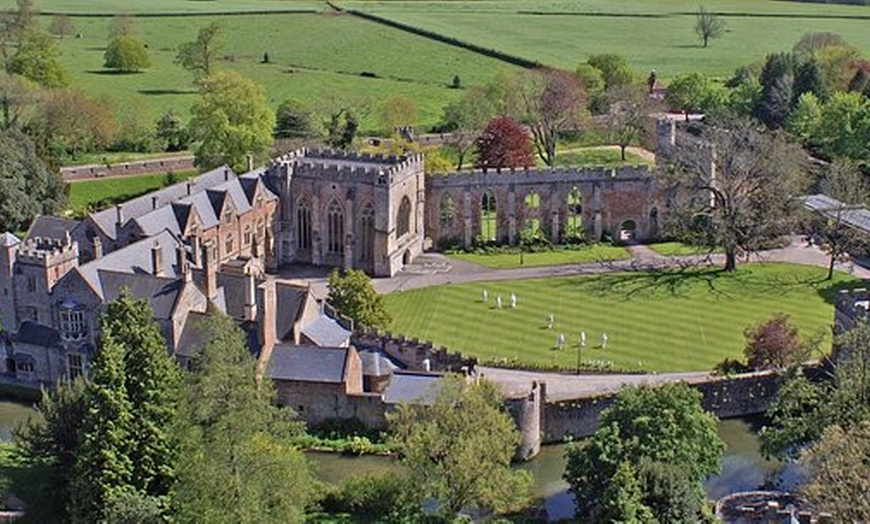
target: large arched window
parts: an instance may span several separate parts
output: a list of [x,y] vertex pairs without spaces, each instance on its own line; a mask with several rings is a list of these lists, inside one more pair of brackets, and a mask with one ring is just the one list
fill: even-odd
[[342,209],[337,200],[331,199],[327,208],[328,228],[327,251],[330,254],[342,254],[344,246],[343,240],[344,232],[344,217]]
[[540,230],[540,220],[539,216],[540,200],[540,196],[536,191],[532,191],[526,195],[524,202],[525,206],[525,219],[523,225],[523,235],[526,240],[531,240],[539,234]]
[[374,242],[375,224],[374,219],[375,212],[374,207],[371,203],[367,203],[363,208],[360,215],[359,230],[359,242],[360,244],[359,257],[361,261],[369,261],[373,259],[374,253]]
[[481,224],[481,240],[484,242],[494,242],[497,238],[497,209],[495,196],[488,191],[484,191],[481,201],[481,214],[480,218]]
[[443,193],[440,203],[440,220],[443,225],[448,226],[452,224],[455,214],[455,205],[454,200],[450,193]]
[[[297,204],[297,245],[299,250],[307,250],[311,248],[311,209],[306,199],[300,199]],[[258,234],[264,237],[264,231],[262,220],[258,222]]]
[[569,237],[583,237],[582,210],[582,196],[578,188],[575,185],[569,194],[568,199],[567,222],[566,232]]
[[411,205],[410,200],[407,196],[404,196],[399,206],[397,218],[397,238],[402,236],[410,232]]

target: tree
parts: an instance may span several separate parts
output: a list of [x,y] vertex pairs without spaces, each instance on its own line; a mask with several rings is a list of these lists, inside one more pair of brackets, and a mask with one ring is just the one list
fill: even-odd
[[807,92],[800,96],[786,123],[785,129],[798,138],[807,147],[814,145],[822,119],[822,107],[817,97],[811,92]]
[[634,86],[623,86],[614,89],[607,95],[611,100],[608,119],[611,141],[620,146],[621,160],[626,161],[626,148],[639,139],[642,132],[646,105],[646,97],[641,88]]
[[27,79],[18,75],[7,74],[4,70],[0,75],[0,117],[2,117],[2,129],[7,130],[18,127],[26,112],[35,102],[37,89],[34,83]]
[[151,64],[147,49],[144,43],[136,37],[128,35],[121,35],[112,39],[108,45],[104,57],[104,66],[110,69],[114,69],[122,73],[133,73],[148,68]]
[[730,91],[729,96],[728,106],[734,116],[739,117],[748,117],[752,115],[762,96],[762,88],[757,78],[752,77],[735,85]]
[[416,109],[412,101],[401,95],[393,95],[385,100],[382,107],[382,119],[387,133],[391,135],[395,135],[397,129],[405,126],[409,126],[413,127],[416,121]]
[[0,133],[0,153],[4,161],[0,164],[0,229],[7,231],[24,230],[36,214],[50,214],[61,211],[66,203],[64,184],[58,172],[49,170],[37,155],[33,144],[26,135],[15,129]]
[[719,470],[724,446],[717,433],[715,416],[704,411],[701,405],[701,394],[687,385],[681,383],[665,385],[657,388],[646,386],[627,388],[618,394],[616,404],[602,412],[600,429],[582,446],[571,446],[566,450],[567,462],[564,477],[575,500],[576,517],[582,521],[601,522],[606,495],[620,486],[613,486],[621,464],[643,464],[648,461],[666,463],[680,469],[682,473],[696,488],[694,495],[703,503],[702,480]]
[[829,258],[827,279],[832,279],[836,261],[866,241],[866,233],[845,223],[845,216],[853,209],[860,208],[870,201],[870,190],[865,177],[853,162],[846,160],[836,160],[826,167],[821,189],[823,193],[839,202],[831,208],[824,209],[822,216],[816,216],[811,220],[812,234],[822,239],[822,246]]
[[187,42],[180,45],[175,59],[176,64],[193,73],[195,79],[209,77],[213,72],[214,62],[221,48],[218,38],[222,29],[218,22],[213,22],[200,29],[196,41]]
[[56,158],[68,156],[75,157],[86,152],[104,149],[113,141],[117,131],[117,124],[111,102],[104,99],[99,100],[91,98],[82,92],[75,90],[58,90],[46,94],[39,106],[36,114],[28,125],[28,131],[38,146]]
[[207,342],[196,359],[194,369],[179,408],[180,418],[178,480],[174,491],[175,519],[180,522],[256,523],[261,522],[301,522],[305,508],[312,499],[314,486],[308,464],[300,451],[290,444],[290,438],[302,431],[302,426],[290,419],[292,411],[272,405],[274,390],[270,380],[257,378],[257,362],[247,348],[244,334],[228,316],[215,316],[209,324]]
[[86,412],[85,381],[82,376],[74,380],[58,384],[56,388],[44,391],[37,408],[41,416],[39,419],[31,418],[15,435],[17,444],[29,463],[46,472],[37,492],[32,494],[32,499],[25,498],[28,508],[28,514],[38,521],[44,515],[44,522],[54,518],[69,521],[68,507],[70,499],[71,472],[75,465],[79,450],[82,421]]
[[86,389],[86,411],[83,418],[77,459],[71,474],[70,514],[73,522],[95,522],[102,519],[108,500],[130,489],[133,464],[130,455],[130,446],[132,414],[130,401],[127,394],[124,361],[125,348],[103,319],[101,333],[101,344],[90,366],[90,380]]
[[602,495],[601,507],[599,513],[598,521],[604,523],[646,524],[654,521],[654,517],[650,508],[643,504],[643,493],[634,468],[627,462],[620,462],[613,477],[608,484]]
[[687,121],[690,113],[704,112],[716,104],[717,97],[713,92],[714,88],[712,82],[704,75],[700,73],[693,73],[686,75],[679,75],[669,84],[665,100],[670,107],[683,112]]
[[275,138],[307,138],[312,136],[316,133],[313,127],[312,116],[311,112],[295,99],[288,98],[280,104],[276,112]]
[[476,141],[477,158],[475,166],[481,168],[496,168],[529,167],[533,166],[535,162],[534,158],[535,154],[529,132],[510,117],[497,117],[489,122]]
[[445,142],[445,146],[454,152],[457,158],[456,170],[461,170],[466,158],[473,149],[479,136],[495,113],[494,107],[486,93],[485,89],[478,87],[469,87],[463,94],[461,98],[445,107],[442,122],[441,129],[450,133]]
[[172,152],[185,150],[189,144],[190,138],[190,134],[184,125],[182,118],[172,109],[162,114],[156,122],[155,137],[163,150]]
[[200,97],[191,108],[192,117],[189,126],[196,144],[194,152],[196,165],[203,169],[210,169],[225,164],[239,171],[245,170],[247,154],[260,159],[266,154],[273,141],[272,134],[275,124],[275,114],[270,108],[261,87],[235,72],[229,71],[216,73],[202,80]]
[[601,72],[605,82],[605,88],[609,89],[617,86],[630,84],[635,82],[635,76],[628,63],[625,57],[617,54],[606,54],[591,55],[587,61],[587,64],[597,69]]
[[832,512],[838,520],[845,522],[870,522],[870,499],[866,496],[870,491],[870,463],[867,459],[870,455],[870,421],[866,421],[850,429],[833,426],[826,429],[819,440],[802,454],[800,462],[808,480],[800,489],[801,494],[812,504],[820,510]]
[[793,47],[794,52],[801,55],[814,57],[819,51],[827,47],[838,46],[847,46],[846,42],[840,35],[829,32],[812,32],[810,33],[805,33]]
[[69,84],[69,76],[58,60],[59,53],[51,36],[41,31],[33,29],[26,32],[22,35],[17,48],[9,63],[8,72],[22,76],[46,88],[54,88],[63,87]]
[[577,77],[569,72],[549,69],[540,69],[523,72],[516,77],[513,92],[516,96],[516,105],[515,109],[520,121],[528,125],[537,154],[546,165],[553,166],[556,158],[556,145],[560,133],[576,128],[580,123],[586,104],[586,95]]
[[705,126],[700,135],[707,145],[699,148],[694,143],[680,152],[678,162],[659,169],[658,174],[663,187],[669,187],[673,196],[671,216],[666,226],[675,237],[690,237],[692,225],[702,224],[709,238],[725,252],[725,271],[736,271],[738,251],[754,252],[763,241],[790,230],[789,219],[794,216],[796,203],[793,196],[801,193],[804,186],[804,174],[801,164],[804,154],[781,133],[759,132],[750,121],[738,120],[729,128]]
[[757,370],[772,369],[783,369],[799,363],[807,356],[805,348],[800,340],[797,327],[792,324],[790,316],[782,313],[778,313],[766,321],[745,329],[744,334],[746,345],[744,351],[748,365]]
[[329,275],[329,291],[327,299],[340,313],[352,319],[355,324],[360,324],[373,329],[387,329],[392,320],[381,297],[374,289],[369,278],[362,270],[354,269],[347,269],[341,274],[336,268]]
[[706,7],[700,6],[696,16],[695,31],[703,43],[704,48],[708,47],[708,40],[719,38],[725,32],[726,24],[725,20],[715,13],[707,11]]
[[827,91],[832,93],[836,91],[843,91],[848,88],[848,84],[855,72],[856,64],[859,64],[861,59],[861,51],[853,46],[847,45],[841,46],[827,46],[818,51],[815,55],[822,73]]
[[68,15],[64,14],[57,14],[52,17],[52,20],[47,30],[52,34],[63,38],[75,34],[76,30],[75,26]]
[[792,107],[793,102],[796,98],[793,94],[793,84],[795,64],[795,56],[787,53],[772,54],[767,57],[759,78],[762,88],[762,93],[755,111],[755,115],[770,128],[779,128],[786,120]]
[[462,510],[476,508],[499,512],[523,507],[529,498],[531,479],[526,472],[512,470],[509,463],[521,438],[514,423],[506,411],[498,388],[488,381],[468,382],[462,376],[448,375],[442,379],[436,401],[430,406],[403,404],[396,410],[387,414],[392,439],[401,449],[403,460],[422,493],[438,501],[439,512],[447,519],[455,518]]
[[128,14],[121,13],[114,16],[112,18],[109,29],[109,39],[113,40],[119,37],[125,36],[136,37],[138,34],[138,29],[134,17]]
[[867,94],[870,86],[870,75],[863,69],[858,69],[850,81],[848,87],[848,91],[853,92],[857,92]]
[[767,415],[771,423],[761,431],[762,449],[767,456],[795,457],[804,448],[820,439],[826,427],[839,426],[847,431],[863,422],[870,421],[870,324],[859,322],[853,329],[835,337],[835,347],[840,348],[844,358],[828,362],[827,372],[820,381],[810,382],[802,373],[795,371],[789,374],[768,409]]
[[838,92],[833,94],[828,102],[822,106],[821,118],[816,130],[814,141],[821,153],[830,158],[843,158],[857,160],[864,160],[870,158],[870,101],[860,93],[848,92]]
[[650,508],[657,523],[691,523],[704,521],[706,514],[706,497],[699,495],[699,487],[697,481],[685,475],[681,465],[647,460],[641,463],[638,468],[638,476],[641,486],[643,504]]
[[812,93],[821,101],[827,100],[828,96],[828,92],[818,62],[812,58],[802,62],[796,66],[793,86],[792,90],[794,99],[793,106],[801,96],[805,93]]

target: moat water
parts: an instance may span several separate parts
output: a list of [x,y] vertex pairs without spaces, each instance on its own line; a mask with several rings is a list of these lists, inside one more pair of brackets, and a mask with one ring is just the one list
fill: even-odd
[[[704,487],[712,500],[737,491],[750,490],[762,487],[775,487],[790,488],[800,479],[795,465],[765,459],[760,453],[760,444],[757,434],[757,421],[750,419],[733,419],[720,421],[718,431],[726,446],[721,474],[709,478]],[[544,506],[552,520],[567,519],[573,515],[573,501],[567,490],[567,484],[562,478],[565,466],[565,445],[543,446],[540,454],[530,462],[515,466],[530,472],[534,479],[535,495],[544,498]],[[353,457],[327,453],[308,453],[309,458],[316,464],[318,477],[327,482],[336,483],[353,474],[380,473],[402,470],[402,466],[393,459],[373,456]]]
[[[733,492],[766,487],[778,487],[787,489],[794,486],[799,479],[799,473],[794,465],[764,459],[760,451],[760,444],[757,434],[757,419],[732,419],[719,422],[718,433],[726,444],[722,472],[706,481],[705,487],[709,497],[715,499]],[[565,445],[544,446],[540,454],[533,461],[515,466],[530,472],[534,479],[534,494],[544,499],[544,505],[552,519],[570,518],[573,513],[573,501],[567,490],[567,484],[561,479],[565,465]],[[328,453],[307,453],[317,469],[318,477],[327,482],[338,483],[353,474],[382,473],[401,470],[402,466],[392,458],[372,456],[354,457]],[[0,441],[11,441],[13,430],[30,417],[39,416],[30,404],[0,400]]]

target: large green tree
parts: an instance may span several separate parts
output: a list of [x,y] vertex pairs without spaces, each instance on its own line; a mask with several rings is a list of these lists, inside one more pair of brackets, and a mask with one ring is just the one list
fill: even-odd
[[246,170],[246,157],[250,154],[257,159],[264,158],[273,142],[272,132],[275,126],[275,115],[269,106],[262,87],[234,72],[229,71],[216,73],[200,81],[200,97],[191,108],[192,117],[189,126],[195,142],[195,164],[202,169],[209,169],[225,164],[240,172]]
[[433,405],[403,404],[395,411],[388,414],[392,439],[400,447],[404,462],[410,470],[412,477],[424,494],[438,501],[439,513],[446,518],[454,518],[464,509],[478,508],[498,512],[522,508],[529,498],[531,483],[528,473],[511,469],[510,461],[521,438],[511,417],[505,410],[502,397],[495,385],[487,381],[467,382],[462,376],[448,375],[441,381],[440,390]]
[[495,107],[489,98],[486,90],[481,87],[471,87],[466,89],[461,98],[445,107],[441,126],[442,130],[448,132],[445,142],[445,146],[454,152],[457,160],[456,169],[461,170],[466,159],[473,149],[478,138],[489,121],[495,114]]
[[7,231],[17,231],[26,228],[36,214],[50,214],[60,211],[65,204],[64,184],[58,173],[49,170],[37,155],[33,143],[22,133],[16,130],[10,130],[0,133],[0,153],[4,161],[0,164],[0,229]]
[[348,269],[342,273],[335,269],[330,273],[328,282],[329,288],[328,301],[342,314],[350,318],[357,324],[376,329],[386,329],[392,321],[390,314],[387,310],[382,297],[375,291],[370,279],[362,270],[354,269]]
[[313,482],[306,459],[290,442],[290,438],[301,430],[301,425],[290,420],[291,411],[272,405],[273,389],[269,380],[257,380],[257,362],[247,348],[244,335],[228,316],[213,317],[208,330],[207,342],[201,350],[181,404],[181,450],[177,483],[174,493],[175,517],[178,522],[248,523],[273,522],[301,522],[313,494]]
[[20,38],[17,49],[9,61],[8,72],[20,75],[44,87],[51,88],[63,87],[69,84],[69,76],[59,61],[59,52],[52,37],[41,30],[32,29],[25,32]]
[[276,124],[274,132],[276,138],[309,138],[317,134],[314,128],[312,112],[295,99],[288,99],[280,104],[276,112]]
[[221,43],[218,38],[222,27],[216,22],[212,22],[199,30],[196,40],[184,43],[179,46],[175,60],[178,65],[193,73],[195,80],[210,76],[214,71],[214,63],[221,48]]
[[719,470],[724,446],[717,434],[716,417],[702,410],[700,393],[683,384],[671,384],[656,388],[645,386],[625,389],[618,395],[616,403],[602,413],[600,429],[583,446],[570,446],[567,450],[567,463],[564,477],[575,500],[577,517],[585,521],[597,522],[606,520],[603,516],[605,496],[612,496],[612,484],[618,476],[620,463],[641,464],[645,462],[657,462],[670,464],[681,469],[683,475],[695,484],[694,496],[703,500],[702,480]]
[[134,36],[123,34],[112,39],[107,46],[104,56],[104,64],[106,68],[113,69],[122,73],[134,73],[150,67],[151,63],[147,48],[141,40]]

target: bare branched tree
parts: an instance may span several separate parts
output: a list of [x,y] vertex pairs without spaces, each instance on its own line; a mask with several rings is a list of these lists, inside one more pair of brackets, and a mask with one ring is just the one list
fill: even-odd
[[783,133],[761,132],[750,120],[738,120],[729,127],[704,127],[698,137],[691,137],[678,141],[675,160],[659,167],[658,176],[663,187],[667,188],[666,220],[662,223],[666,234],[684,240],[720,246],[725,254],[725,271],[736,270],[738,252],[751,253],[757,251],[769,240],[790,231],[798,202],[797,198],[805,189],[804,153],[799,147],[787,141]]
[[720,37],[725,31],[726,23],[718,14],[707,11],[706,7],[700,6],[696,17],[696,21],[695,30],[698,35],[703,41],[703,47],[708,47],[708,40]]

